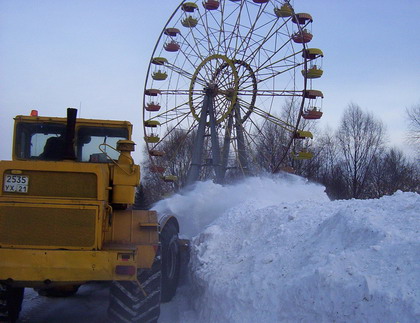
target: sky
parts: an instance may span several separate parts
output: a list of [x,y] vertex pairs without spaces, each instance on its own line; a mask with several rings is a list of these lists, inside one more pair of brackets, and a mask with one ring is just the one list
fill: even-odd
[[[2,134],[0,149],[0,160],[10,160],[14,115],[28,115],[32,109],[37,109],[42,116],[65,116],[67,107],[79,107],[79,116],[85,118],[128,120],[134,124],[134,140],[139,144],[134,158],[140,160],[142,141],[142,101],[145,78],[153,49],[166,22],[181,1],[170,0],[153,1],[127,0],[0,0],[0,127]],[[410,146],[404,142],[406,128],[405,109],[420,104],[420,45],[418,33],[420,22],[417,18],[420,14],[420,1],[360,0],[347,1],[337,0],[293,0],[294,7],[297,12],[309,12],[314,18],[312,30],[314,37],[310,46],[321,48],[325,55],[323,62],[324,76],[317,82],[317,86],[324,94],[323,110],[324,115],[320,122],[321,127],[328,125],[332,130],[338,127],[344,109],[353,102],[383,121],[388,131],[389,145],[398,147],[410,154]]]

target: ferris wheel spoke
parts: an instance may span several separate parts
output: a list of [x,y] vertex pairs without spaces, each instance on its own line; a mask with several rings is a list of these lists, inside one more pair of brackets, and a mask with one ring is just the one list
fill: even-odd
[[[246,9],[244,14],[248,17],[249,23],[252,26],[249,28],[244,28],[248,30],[246,34],[243,38],[241,35],[242,40],[238,47],[238,43],[236,44],[234,52],[234,57],[237,57],[244,44],[246,44],[246,46],[244,46],[245,50],[241,52],[244,54],[249,45],[249,42],[251,39],[250,35],[252,35],[253,29],[258,19],[255,19],[253,23],[249,11],[248,4],[246,1],[244,5]],[[238,26],[237,31],[238,29],[239,36],[240,34],[241,26]],[[261,12],[261,7],[257,16],[258,17],[260,12]]]
[[185,130],[183,131],[185,131],[185,135],[186,137],[192,134],[192,133],[198,126],[198,122],[196,122],[192,124]]
[[226,85],[229,84],[233,83],[232,82],[231,76],[226,73],[225,73],[219,78],[218,79],[220,86],[218,87],[222,88]]
[[239,93],[238,91],[238,96],[251,96],[255,95],[263,97],[263,96],[274,97],[287,97],[302,96],[302,91],[300,90],[286,90],[288,89],[282,90],[265,90],[259,89],[255,92],[254,90],[249,90],[241,89]]
[[246,63],[243,61],[237,60],[233,60],[234,64],[236,64],[237,72],[239,78],[242,84],[242,78],[248,78],[253,76],[254,72],[250,65]]
[[[203,41],[195,36],[192,28],[189,34],[190,35],[191,35],[194,41],[194,44],[190,44],[190,43],[187,38],[181,35],[183,37],[184,41],[194,54],[198,59],[200,64],[207,56],[201,52],[200,45]],[[189,63],[193,66],[194,70],[199,65],[197,64],[192,63],[189,58],[192,55],[186,54],[185,53],[186,59],[191,62]],[[201,73],[200,74],[203,85],[207,84],[204,80],[206,76]],[[207,70],[208,73],[211,72],[208,68],[208,67],[204,66],[205,70]],[[205,39],[205,35],[201,34],[203,38],[204,39]]]
[[[214,27],[210,24],[207,25],[210,31],[213,31],[212,35],[213,35],[212,39],[216,40],[216,44],[219,44],[218,40],[219,38],[214,34],[217,32],[221,32],[223,28],[223,23],[218,21],[220,20],[216,18],[212,11],[209,11],[208,15],[212,18],[215,23],[215,25]],[[222,18],[221,21],[223,21]],[[222,12],[221,10],[220,12]]]
[[[240,37],[240,28],[239,28],[241,21],[243,8],[244,6],[242,5],[238,8],[240,8],[235,25],[232,32],[232,35],[234,35],[235,41],[235,45],[232,49],[232,52],[230,53],[232,57],[235,57],[235,51],[238,47],[239,43],[238,42]],[[229,41],[229,49],[230,47],[231,41],[230,43]],[[233,39],[232,37],[231,39]]]
[[292,133],[295,131],[295,125],[290,124],[275,116],[257,107],[254,107],[253,111],[260,116],[266,119],[272,123],[277,125],[281,127],[285,130]]
[[213,39],[214,35],[213,34],[209,32],[209,21],[208,15],[209,17],[209,11],[211,16],[212,15],[211,11],[207,10],[204,16],[205,16],[205,24],[204,28],[206,33],[207,41],[209,47],[208,48],[208,52],[213,54],[216,53],[212,42],[211,39]]
[[271,79],[276,77],[289,71],[294,70],[298,67],[304,65],[304,63],[300,63],[292,66],[286,68],[286,69],[279,71],[271,73],[267,73],[268,76],[264,78],[258,80],[258,83],[264,82]]
[[[264,61],[259,68],[255,70],[255,73],[257,73],[261,71],[262,70],[269,68],[277,68],[275,65],[279,63],[287,61],[291,59],[291,58],[295,58],[295,57],[303,52],[303,50],[302,50],[298,52],[295,52],[292,54],[284,57],[273,62],[271,62],[268,60]],[[293,66],[297,67],[305,64],[302,62],[297,64],[293,61],[291,61],[291,62],[296,65]],[[269,62],[270,62],[269,64],[265,65],[265,64]],[[272,58],[271,56],[270,59]]]
[[[252,33],[259,39],[252,40],[252,36],[249,40],[245,37],[248,35],[241,35],[241,29],[248,29],[248,26],[244,25],[240,23],[234,24],[226,23],[225,25],[233,29],[230,34],[229,39],[230,44],[226,47],[232,52],[231,57],[239,57],[245,55],[249,49],[248,47],[254,46],[260,43],[261,39],[265,39],[265,35],[260,34]],[[248,46],[235,47],[231,47],[231,43],[234,38],[237,43],[244,44],[248,41],[249,42]]]
[[[208,44],[208,29],[203,23],[202,28],[207,31],[204,34],[200,28],[192,28],[191,32],[191,36],[194,38],[194,42],[197,48],[200,53],[200,59],[201,61],[205,59],[208,55],[209,53],[213,53],[215,51],[213,51],[209,48],[203,46],[202,44],[204,43]],[[207,53],[202,55],[201,50],[205,51]],[[205,16],[205,14],[203,14],[202,16],[201,14],[201,18]],[[197,33],[200,37],[196,36]]]
[[180,111],[181,107],[182,107],[188,104],[188,100],[187,102],[180,105],[171,109],[169,109],[159,114],[155,115],[151,118],[148,120],[156,120],[164,118],[171,114],[171,113],[176,111]]
[[[177,127],[178,126],[182,123],[182,121],[172,127],[169,131],[168,130],[160,140],[158,144],[157,142],[153,147],[153,149],[154,149],[158,148],[161,144],[165,142],[166,140]],[[185,139],[191,131],[198,125],[196,124],[192,124],[189,128],[189,132],[188,130],[185,134]]]
[[[202,40],[207,40],[208,35],[203,34],[198,28],[198,31],[202,38],[201,39],[195,36],[194,32],[195,28],[192,28],[190,32],[187,36],[190,35],[194,40],[194,45],[191,45],[187,38],[185,37],[181,34],[182,38],[183,36],[184,41],[194,54],[194,56],[198,58],[200,63],[206,58],[206,55],[202,54],[200,49],[201,45],[204,41]],[[196,68],[198,64],[194,64],[190,59],[191,55],[183,51],[184,57],[185,55],[186,60],[188,60],[193,68]],[[204,70],[206,70],[208,75],[211,71],[207,66],[204,66]],[[207,76],[200,73],[201,77],[201,79],[205,78]],[[208,50],[203,47],[202,50]],[[203,81],[204,85],[207,82]],[[206,29],[204,25],[203,27],[205,29]]]
[[253,109],[253,106],[251,106],[251,103],[246,100],[242,97],[237,96],[239,97],[237,97],[237,101],[239,104],[241,109],[243,109],[243,111],[246,111],[250,109]]
[[[262,49],[264,45],[268,43],[271,39],[272,37],[276,35],[278,31],[282,29],[286,23],[287,22],[285,22],[277,28],[275,29],[275,22],[278,20],[276,19],[272,19],[274,20],[269,21],[256,29],[255,31],[257,31],[262,28],[270,24],[272,24],[271,28],[266,36],[262,37],[262,40],[258,47],[256,48],[250,53],[242,58],[245,61],[251,61],[255,59],[255,57],[260,49]],[[275,30],[274,29],[274,33],[273,30],[274,28]]]
[[[256,142],[256,138],[255,134],[243,127],[243,125],[240,126],[242,126],[242,130],[244,134],[245,144],[247,147],[251,147],[253,143],[255,146]],[[253,125],[255,131],[256,128],[259,134],[257,135],[261,135],[264,136],[263,132],[262,131],[256,123],[252,120],[250,121]],[[236,147],[236,153],[238,153],[238,149]]]
[[[258,144],[257,137],[259,141],[261,139],[259,138],[263,138],[266,140],[264,141],[269,140],[262,131],[257,136],[253,133],[250,132],[246,130],[244,130],[245,134],[246,134],[245,137],[247,141],[247,146],[250,147],[258,147]],[[248,158],[251,157],[253,156],[248,156]],[[249,150],[252,151],[252,149]]]
[[[223,48],[222,52],[226,52],[226,48],[224,43],[222,41],[222,39],[225,39],[226,37],[224,26],[224,25],[222,22],[220,25],[220,31],[218,36],[218,42],[219,46],[222,46],[222,42],[223,44]],[[221,11],[221,22],[225,21],[224,20],[224,18],[225,6],[226,2],[223,2],[221,8],[220,13]]]
[[[200,61],[203,59],[203,55],[200,52],[200,51],[199,47],[194,44],[190,44],[190,43],[186,37],[181,34],[182,40],[182,42],[180,48],[180,53],[182,53],[186,60],[192,67],[196,67],[198,65],[196,61]],[[191,60],[193,59],[197,60],[194,62]]]
[[201,94],[202,92],[201,90],[197,90],[179,89],[163,89],[160,91],[163,97],[163,95],[189,95],[190,91],[191,92],[194,94]]
[[[228,54],[228,56],[230,56],[233,49],[230,47],[233,37],[231,37],[232,33],[229,32],[227,35],[225,28],[229,26],[225,23],[221,23],[221,32],[219,35],[219,43],[220,45],[223,41],[224,47],[224,52]],[[241,10],[241,6],[233,10],[225,16],[225,9],[226,1],[224,1],[221,10],[221,21],[227,21],[238,11],[236,10]],[[229,43],[227,43],[227,39],[229,39]],[[223,33],[223,39],[221,39],[222,35]]]
[[[224,39],[224,43],[227,43],[226,49],[226,53],[228,53],[230,57],[237,57],[238,54],[245,53],[247,50],[246,46],[239,48],[239,44],[243,44],[246,40],[246,36],[242,35],[241,30],[247,30],[248,26],[241,23],[242,6],[238,8],[239,12],[237,19],[235,23],[226,22],[224,25],[225,30],[227,27],[231,28],[229,35]],[[235,40],[235,43],[232,47],[232,41]]]
[[[248,49],[249,45],[247,42],[250,42],[252,38],[248,36],[250,36],[250,31],[248,26],[244,24],[242,24],[240,20],[237,20],[236,24],[235,25],[231,25],[229,26],[233,28],[232,35],[231,39],[235,38],[235,46],[232,48],[228,47],[230,48],[232,52],[231,56],[234,57],[239,57],[245,55]],[[244,35],[241,32],[241,30],[248,30],[248,33]],[[242,45],[247,44],[247,47]],[[260,37],[264,37],[261,34]],[[250,17],[247,18],[251,19]],[[254,43],[256,42],[255,40]]]
[[258,92],[257,93],[258,89],[255,82],[252,83],[248,85],[244,84],[241,84],[241,87],[238,87],[238,91],[237,93],[239,96],[246,95],[256,96]]
[[[191,65],[191,66],[195,66],[195,65],[191,60],[189,55],[184,51],[180,49],[180,51],[184,56],[186,59]],[[203,81],[203,76],[205,79],[205,76],[201,75],[202,78],[200,79],[205,83],[204,79]]]
[[[170,63],[166,63],[165,66],[172,71],[188,79],[191,79],[192,75],[193,74],[181,68]],[[197,80],[201,82],[202,84],[206,84],[205,83],[204,79],[200,78],[197,78]]]
[[[248,87],[248,86],[245,85],[249,83],[250,80],[252,82],[252,80],[250,76],[245,78],[244,79],[243,81],[242,79],[238,85],[238,89],[239,93],[242,89],[247,89]],[[254,86],[253,82],[252,84],[249,84],[249,87],[253,87],[254,87]]]
[[170,116],[172,117],[167,116],[164,121],[160,121],[160,125],[162,126],[172,124],[173,122],[173,121],[177,120],[177,123],[176,121],[175,126],[177,126],[181,124],[191,113],[191,111],[190,110],[183,113],[179,113],[175,116]]
[[[248,139],[248,146],[250,146],[251,142],[255,144],[256,144],[255,137],[256,139],[258,135],[259,136],[265,137],[265,135],[262,129],[263,125],[259,126],[253,119],[254,118],[248,118],[249,122],[252,124],[253,128],[253,132],[244,128],[244,131],[246,135],[245,137]],[[242,107],[241,110],[243,110]]]
[[[203,41],[202,40],[204,39],[198,39],[195,34],[194,32],[198,29],[195,28],[190,28],[189,32],[188,32],[187,36],[191,36],[192,39],[193,37],[194,45],[194,46],[190,44],[190,43],[185,36],[184,38],[182,34],[181,35],[187,43],[191,48],[193,50],[196,52],[197,52],[198,58],[199,56],[201,60],[204,59],[205,55],[201,52],[201,45]],[[201,36],[203,37],[202,33]]]
[[264,11],[261,9],[266,6],[260,6],[258,12],[254,21],[252,21],[247,2],[245,2],[246,9],[246,13],[248,17],[251,26],[250,27],[247,33],[244,38],[245,40],[237,48],[234,53],[235,58],[239,51],[245,44],[245,48],[247,48],[248,47],[253,35],[255,27],[258,21],[262,15]]
[[222,97],[217,97],[216,100],[216,106],[220,108],[221,109],[218,109],[220,113],[226,112],[224,111],[226,110],[222,108],[224,107],[229,108],[231,104],[226,98]]

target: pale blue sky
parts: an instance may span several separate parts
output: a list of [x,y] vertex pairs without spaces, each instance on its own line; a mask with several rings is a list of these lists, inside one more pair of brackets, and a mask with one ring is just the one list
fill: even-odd
[[[41,115],[64,116],[68,106],[78,107],[82,103],[81,117],[88,118],[125,119],[135,124],[135,139],[142,147],[142,99],[145,76],[152,51],[162,28],[179,3],[173,0],[152,1],[134,0],[0,0],[0,125],[2,132],[0,159],[10,159],[13,117],[19,114],[28,114],[31,109],[38,109]],[[406,126],[404,109],[420,103],[420,0],[395,1],[385,0],[294,0],[295,11],[309,13],[314,17],[312,47],[320,47],[324,52],[324,77],[317,81],[317,88],[324,92],[324,116],[320,123],[335,128],[341,117],[343,109],[351,102],[357,103],[364,109],[372,112],[386,124],[392,145],[398,145],[406,150],[402,143]],[[140,159],[138,149],[136,159]]]

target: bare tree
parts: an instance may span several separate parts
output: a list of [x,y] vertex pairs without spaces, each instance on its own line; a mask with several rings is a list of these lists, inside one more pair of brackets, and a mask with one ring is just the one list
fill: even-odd
[[[142,176],[140,185],[137,187],[136,200],[135,206],[142,209],[146,209],[150,207],[155,203],[160,200],[164,197],[174,192],[174,186],[170,183],[166,183],[161,179],[161,174],[152,172],[150,171],[153,167],[149,159],[142,163]],[[148,154],[146,147],[144,147],[145,154]]]
[[165,152],[165,155],[161,157],[161,162],[160,166],[163,166],[168,174],[177,176],[178,180],[173,184],[176,191],[185,186],[187,181],[187,176],[191,161],[193,142],[193,133],[187,133],[181,130],[173,130],[168,132],[168,134],[165,138],[163,143],[160,148]]
[[270,172],[274,171],[280,159],[285,153],[287,138],[290,134],[285,130],[281,127],[273,123],[265,123],[261,130],[261,133],[256,136],[256,145],[254,153],[253,151],[254,160],[262,170]]
[[[280,161],[288,148],[288,144],[293,135],[291,131],[295,126],[299,113],[300,106],[297,101],[289,100],[282,106],[280,113],[280,119],[285,122],[279,124],[268,122],[262,123],[260,127],[261,131],[255,134],[255,145],[254,160],[263,170],[271,172],[275,171],[278,167]],[[303,175],[309,172],[308,169],[309,162],[305,161],[295,161],[290,154],[282,161],[282,166],[293,166],[298,173]],[[311,140],[294,140],[293,144],[291,148],[296,151],[310,148],[312,143]],[[316,123],[302,119],[300,122],[299,129],[313,132],[316,131]]]
[[338,150],[337,139],[334,132],[331,128],[327,127],[317,140],[316,149],[317,152],[315,156],[316,159],[320,160],[320,168],[319,172],[324,176],[328,176],[333,173],[333,169],[334,169],[337,163],[339,153]]
[[296,169],[298,174],[307,178],[325,185],[328,194],[332,199],[343,198],[338,191],[339,184],[336,180],[343,177],[336,175],[341,172],[338,166],[337,168],[337,145],[335,135],[332,129],[328,128],[323,132],[315,136],[314,141],[310,149],[314,153],[314,157],[312,159],[301,162]]
[[373,160],[371,171],[369,186],[366,191],[366,195],[371,198],[376,198],[385,195],[390,195],[398,190],[419,192],[420,186],[419,170],[414,163],[408,162],[401,150],[392,148],[380,155],[375,156]]
[[407,118],[408,122],[408,137],[409,135],[408,142],[413,143],[418,154],[420,154],[420,105],[417,105],[412,107],[408,109],[406,109]]
[[344,113],[337,133],[337,137],[342,156],[343,174],[349,190],[349,197],[355,198],[359,198],[363,197],[363,191],[367,182],[371,165],[374,157],[380,153],[383,148],[384,142],[385,130],[382,122],[375,119],[371,114],[364,112],[357,104],[350,104]]

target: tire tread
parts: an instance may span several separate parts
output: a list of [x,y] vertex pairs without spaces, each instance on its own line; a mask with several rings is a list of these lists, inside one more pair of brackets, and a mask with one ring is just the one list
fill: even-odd
[[[112,322],[132,322],[142,323],[157,322],[160,312],[161,284],[161,262],[159,250],[151,269],[147,270],[143,269],[139,269],[137,274],[140,285],[134,281],[116,281],[112,283],[110,291],[110,301],[108,309],[108,315]],[[143,289],[146,294],[146,297],[143,293]]]

